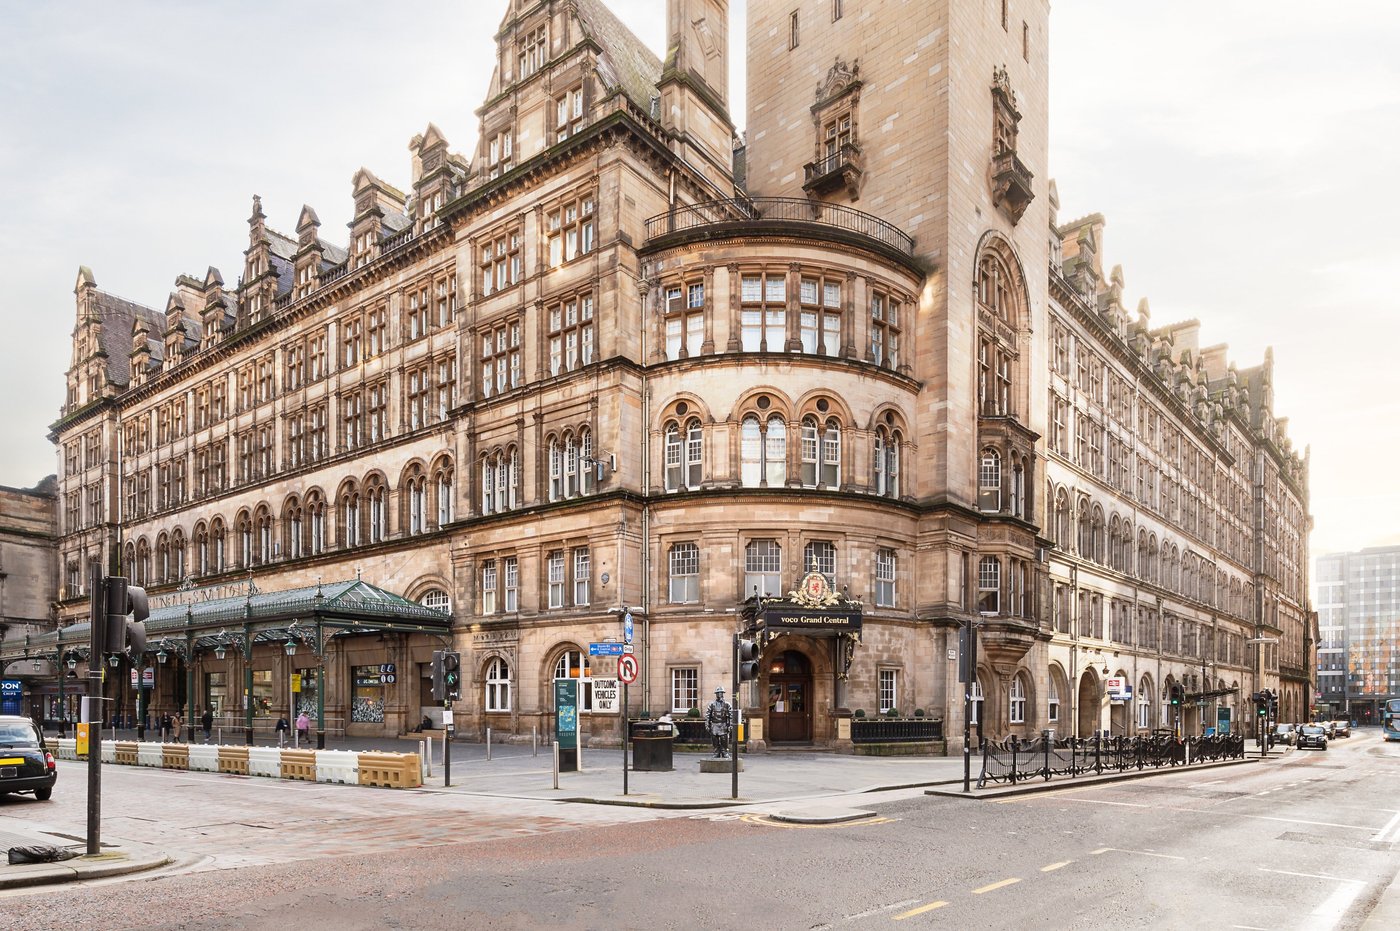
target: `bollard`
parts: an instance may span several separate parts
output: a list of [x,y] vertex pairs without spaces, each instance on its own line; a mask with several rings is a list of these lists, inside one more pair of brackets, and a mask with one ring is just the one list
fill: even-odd
[[491,727],[486,727],[486,759],[488,762],[492,759],[491,748]]
[[538,756],[538,731],[537,726],[532,726],[532,756]]
[[552,765],[553,773],[553,789],[559,789],[559,745],[557,740],[553,742],[553,761]]
[[216,730],[216,744],[222,745],[222,726],[220,725]]

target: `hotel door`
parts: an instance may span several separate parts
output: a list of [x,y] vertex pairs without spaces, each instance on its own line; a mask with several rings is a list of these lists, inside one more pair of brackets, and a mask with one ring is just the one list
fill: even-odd
[[794,651],[787,651],[769,663],[767,715],[767,726],[770,743],[810,742],[812,738],[812,680],[810,667],[805,656]]

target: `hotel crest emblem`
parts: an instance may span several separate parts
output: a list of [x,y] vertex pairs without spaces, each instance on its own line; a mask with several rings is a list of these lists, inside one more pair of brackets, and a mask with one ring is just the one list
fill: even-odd
[[840,602],[841,598],[832,588],[827,578],[818,568],[814,559],[811,570],[803,577],[797,589],[788,593],[789,600],[801,606],[812,608],[821,608],[834,606]]

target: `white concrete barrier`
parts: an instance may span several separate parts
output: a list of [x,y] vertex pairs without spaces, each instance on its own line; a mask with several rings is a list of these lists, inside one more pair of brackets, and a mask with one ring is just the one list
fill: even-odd
[[248,770],[250,776],[259,776],[275,778],[281,778],[281,749],[276,747],[248,747]]
[[116,741],[102,740],[100,747],[100,758],[102,763],[116,764]]
[[351,751],[317,750],[316,755],[316,781],[322,783],[331,783],[358,784],[359,780],[358,753]]
[[137,747],[137,765],[159,768],[163,767],[163,745],[158,742],[138,742]]
[[75,761],[79,759],[76,750],[76,738],[58,738],[56,741],[56,750],[55,755],[58,759]]
[[218,755],[218,746],[211,744],[190,744],[189,749],[189,769],[193,771],[212,772],[219,772]]

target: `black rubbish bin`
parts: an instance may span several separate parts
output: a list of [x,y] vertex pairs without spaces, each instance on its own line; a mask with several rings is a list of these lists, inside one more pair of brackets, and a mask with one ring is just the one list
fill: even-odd
[[673,770],[673,747],[675,732],[672,724],[664,722],[640,721],[632,724],[631,731],[632,753],[632,768],[636,771],[668,772]]

